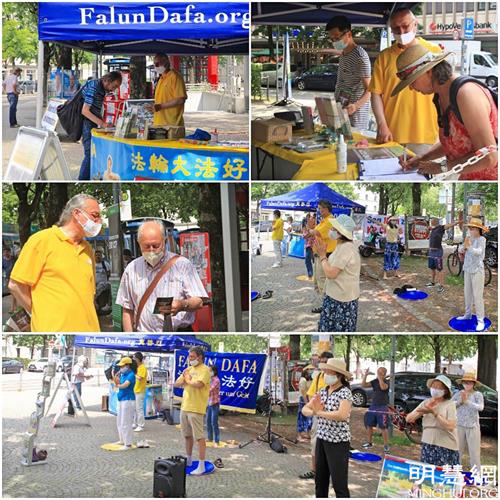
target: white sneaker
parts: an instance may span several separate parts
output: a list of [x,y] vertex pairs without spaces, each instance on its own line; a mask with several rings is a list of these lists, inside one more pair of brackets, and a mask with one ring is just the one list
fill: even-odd
[[132,449],[132,445],[126,446],[128,445],[124,445],[120,447],[118,451],[128,451]]
[[137,426],[134,430],[134,432],[141,432],[145,429],[143,427],[139,426]]
[[111,443],[114,445],[122,445],[123,447],[124,443],[120,441],[119,441]]
[[197,467],[194,471],[192,471],[190,475],[193,475],[198,476],[203,475],[206,471],[205,466],[205,462],[200,461],[200,462]]
[[272,265],[272,268],[276,268],[281,267],[281,265],[276,263]]
[[477,331],[483,331],[485,329],[485,325],[484,320],[478,320],[477,325],[475,329]]
[[133,424],[132,428],[135,430],[137,427],[137,425],[135,424]]
[[460,321],[465,321],[471,319],[471,316],[465,315],[457,317],[457,320]]

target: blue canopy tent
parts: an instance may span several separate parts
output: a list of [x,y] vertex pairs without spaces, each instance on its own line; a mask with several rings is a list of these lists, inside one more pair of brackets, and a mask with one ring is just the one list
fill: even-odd
[[[102,55],[144,55],[165,52],[171,55],[248,55],[249,6],[246,2],[210,3],[168,2],[160,1],[153,3],[113,3],[100,2],[40,2],[38,27],[39,35],[38,71],[40,81],[39,88],[43,88],[43,80],[44,42],[56,42],[63,45],[96,53],[102,61]],[[43,93],[39,91],[37,103],[37,127],[41,125],[43,102]],[[246,74],[245,83],[250,79]]]
[[[270,209],[310,211],[317,211],[319,201],[326,200],[332,204],[332,213],[337,216],[341,214],[364,214],[366,209],[364,206],[350,200],[346,197],[338,193],[323,183],[319,182],[308,185],[307,187],[281,195],[261,200],[261,209]],[[294,257],[303,258],[305,257],[304,241],[302,237],[297,235],[293,235],[290,244],[289,255]]]
[[332,205],[332,212],[337,215],[343,213],[348,215],[352,213],[361,214],[365,213],[365,207],[357,203],[338,193],[323,183],[318,182],[309,185],[304,188],[277,196],[261,200],[261,209],[277,209],[311,211],[316,211],[320,200],[328,200]]
[[122,335],[110,335],[99,334],[95,335],[75,335],[75,346],[91,348],[122,350],[132,350],[148,352],[172,352],[177,349],[184,349],[196,346],[202,347],[206,351],[210,350],[210,345],[203,341],[199,340],[193,335],[185,335],[181,336],[175,335],[130,334]]

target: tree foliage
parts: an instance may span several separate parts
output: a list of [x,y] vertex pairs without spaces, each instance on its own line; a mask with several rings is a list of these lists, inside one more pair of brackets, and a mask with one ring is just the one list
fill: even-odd
[[262,337],[255,335],[239,335],[217,334],[208,334],[206,335],[198,335],[197,338],[210,344],[211,350],[215,352],[219,351],[219,344],[223,342],[223,352],[261,353],[265,352],[267,350],[268,342],[267,337]]

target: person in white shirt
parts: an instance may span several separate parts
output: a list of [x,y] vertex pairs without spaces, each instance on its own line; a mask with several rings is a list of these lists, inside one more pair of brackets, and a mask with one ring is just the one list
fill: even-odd
[[14,68],[11,72],[5,79],[3,83],[3,87],[6,93],[9,104],[9,120],[11,128],[15,128],[19,127],[17,120],[17,107],[19,95],[19,77],[21,74],[21,68]]
[[[81,400],[82,392],[82,383],[92,377],[92,375],[86,375],[85,373],[88,367],[88,358],[82,355],[78,357],[77,365],[76,363],[72,370],[72,379],[71,381],[79,394]],[[77,409],[81,409],[80,403],[75,397],[75,406]]]

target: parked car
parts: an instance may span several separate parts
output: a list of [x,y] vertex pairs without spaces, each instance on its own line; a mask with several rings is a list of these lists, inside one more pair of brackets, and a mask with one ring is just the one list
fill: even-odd
[[2,374],[11,373],[20,373],[23,368],[23,363],[15,359],[9,358],[3,358],[2,361]]
[[38,371],[43,372],[49,361],[48,358],[40,358],[40,359],[33,361],[30,362],[28,366],[28,371],[33,371],[37,372]]
[[[427,380],[438,375],[437,373],[413,372],[399,372],[395,374],[395,406],[399,407],[406,412],[411,412],[424,400],[430,397],[430,394],[426,384]],[[487,417],[480,420],[481,429],[490,433],[496,434],[497,430],[498,402],[498,393],[493,389],[483,384],[477,383],[477,390],[483,394],[484,400],[484,410],[480,413],[480,417]],[[363,388],[360,384],[352,384],[351,388],[353,395],[353,405],[357,407],[364,407],[369,406],[372,396],[373,391],[371,387],[367,388]],[[448,375],[452,383],[452,392],[455,393],[463,388],[456,381],[461,377],[458,375]],[[389,377],[386,377],[386,383],[389,383]]]
[[31,94],[35,93],[36,89],[36,82],[32,80],[25,80],[19,82],[19,88],[20,92],[26,94],[31,93]]
[[[73,364],[72,362],[73,360],[73,356],[71,355],[66,355],[57,361],[56,368],[57,372],[67,371],[72,368]],[[75,356],[75,364],[77,359]]]
[[[269,86],[274,87],[276,86],[276,63],[266,63],[262,65],[261,74],[261,82],[262,86],[267,86],[267,79],[269,82]],[[283,63],[278,63],[278,76],[279,86],[282,86],[283,77],[284,73],[284,68]],[[293,76],[296,70],[296,65],[291,64],[290,69],[290,75],[293,81]]]
[[273,221],[257,221],[252,224],[252,225],[255,231],[263,232],[272,231]]
[[321,65],[315,66],[304,72],[300,76],[295,79],[295,84],[299,90],[317,89],[318,90],[328,90],[335,91],[338,69],[338,64],[325,64]]

